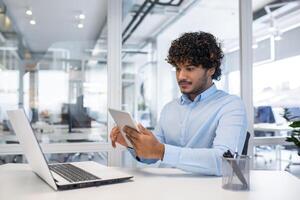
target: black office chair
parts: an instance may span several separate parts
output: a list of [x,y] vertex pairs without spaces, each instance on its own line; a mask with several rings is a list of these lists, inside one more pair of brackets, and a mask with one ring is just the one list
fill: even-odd
[[248,131],[247,133],[244,145],[242,152],[242,155],[247,155],[249,141],[250,137],[250,133]]

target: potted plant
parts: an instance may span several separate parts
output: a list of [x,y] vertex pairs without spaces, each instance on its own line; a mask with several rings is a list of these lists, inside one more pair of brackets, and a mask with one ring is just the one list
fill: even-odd
[[293,122],[289,126],[295,129],[292,132],[291,136],[287,137],[285,141],[292,142],[297,146],[298,150],[298,154],[300,157],[300,128],[299,130],[300,126],[300,121],[295,121]]
[[290,115],[289,117],[290,113],[289,114],[288,109],[286,109],[285,108],[283,117],[289,121],[291,121],[293,122],[289,125],[289,126],[293,128],[292,134],[288,137],[286,139],[287,142],[293,142],[296,146],[298,150],[298,154],[300,157],[300,121],[298,117],[298,119],[294,121],[291,120]]

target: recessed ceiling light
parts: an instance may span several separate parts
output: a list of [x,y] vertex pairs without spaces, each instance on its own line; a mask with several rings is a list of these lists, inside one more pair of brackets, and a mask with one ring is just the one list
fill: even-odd
[[278,29],[276,27],[272,26],[270,27],[269,28],[270,33],[271,32],[274,32]]
[[278,30],[277,30],[274,35],[274,40],[277,41],[281,40],[282,39],[281,32]]
[[33,14],[31,9],[27,9],[26,12],[27,15],[31,16]]
[[84,27],[83,23],[80,23],[76,26],[81,29],[82,28]]
[[30,24],[33,25],[37,24],[36,23],[36,22],[33,18],[31,21],[30,19]]
[[281,35],[276,35],[274,38],[274,40],[278,41],[282,40],[282,39]]
[[79,19],[85,19],[85,15],[84,14],[80,14],[79,17]]
[[257,43],[253,43],[252,47],[253,49],[257,49],[258,48],[258,44]]

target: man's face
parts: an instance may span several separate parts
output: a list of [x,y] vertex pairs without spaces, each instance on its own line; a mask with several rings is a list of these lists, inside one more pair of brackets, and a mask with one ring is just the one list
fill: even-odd
[[203,68],[202,65],[196,66],[190,65],[186,63],[182,64],[178,64],[175,68],[176,70],[176,76],[178,84],[182,93],[187,95],[193,100],[197,95],[205,90],[209,87],[210,87],[212,83],[212,79],[211,77],[215,71],[214,68],[208,69]]

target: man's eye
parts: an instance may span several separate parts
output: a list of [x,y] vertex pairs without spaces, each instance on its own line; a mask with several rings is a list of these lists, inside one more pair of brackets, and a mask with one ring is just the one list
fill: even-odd
[[191,71],[195,68],[191,67],[189,67],[185,69],[187,69],[187,71]]

